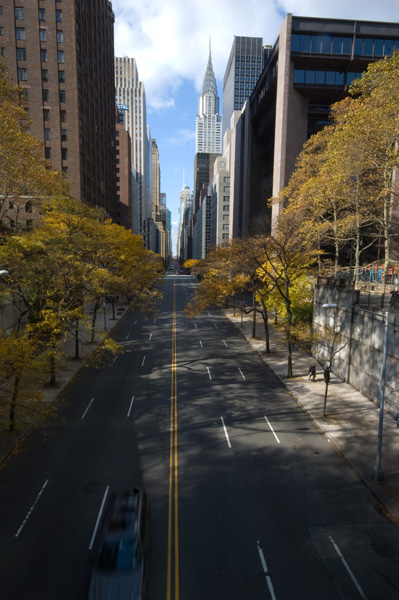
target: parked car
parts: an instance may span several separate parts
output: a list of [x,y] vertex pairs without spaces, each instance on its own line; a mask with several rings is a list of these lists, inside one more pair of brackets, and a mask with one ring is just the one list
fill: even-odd
[[104,516],[102,534],[98,554],[91,578],[88,595],[88,600],[147,600],[149,550],[150,546],[150,507],[148,497],[143,490],[135,488],[118,494],[114,493],[110,496]]

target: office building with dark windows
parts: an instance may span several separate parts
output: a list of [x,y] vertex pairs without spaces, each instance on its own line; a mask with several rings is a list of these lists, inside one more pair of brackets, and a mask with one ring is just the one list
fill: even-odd
[[226,130],[230,128],[232,115],[235,110],[241,110],[245,102],[250,96],[256,84],[262,70],[263,64],[262,57],[263,55],[262,38],[235,36],[226,69],[223,81],[223,118],[222,139]]
[[349,85],[365,71],[370,62],[379,60],[399,49],[399,23],[388,23],[302,17],[287,14],[280,31],[278,39],[270,52],[267,62],[237,124],[235,132],[235,176],[231,186],[232,218],[232,236],[249,234],[259,223],[267,221],[270,225],[282,209],[278,204],[273,206],[273,215],[267,207],[267,200],[278,195],[287,184],[295,166],[297,158],[308,138],[328,124],[331,105],[347,96]]
[[72,2],[49,0],[2,0],[0,16],[0,42],[2,58],[12,82],[23,88],[26,96],[28,115],[32,122],[30,130],[32,135],[43,142],[45,155],[50,162],[52,168],[63,172],[70,183],[72,195],[91,206],[101,207],[105,213],[117,221],[115,153],[114,36],[113,32],[114,16],[110,0],[76,0]]

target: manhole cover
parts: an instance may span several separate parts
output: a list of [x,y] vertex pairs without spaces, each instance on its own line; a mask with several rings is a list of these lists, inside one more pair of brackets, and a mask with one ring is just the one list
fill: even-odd
[[98,482],[88,482],[87,484],[82,487],[84,488],[82,488],[85,493],[92,493],[97,491],[100,487],[100,483]]

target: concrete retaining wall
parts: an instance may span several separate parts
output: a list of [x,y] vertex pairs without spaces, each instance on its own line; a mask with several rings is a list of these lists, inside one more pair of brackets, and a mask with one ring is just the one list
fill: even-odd
[[[399,411],[399,311],[383,310],[369,311],[355,304],[357,297],[356,292],[341,287],[315,285],[313,327],[316,341],[312,352],[324,367],[331,360],[331,368],[332,372],[379,405],[381,393],[381,383],[386,315],[388,313],[388,333],[386,349],[385,406],[386,410],[395,417]],[[337,304],[335,308],[323,308],[322,304]]]

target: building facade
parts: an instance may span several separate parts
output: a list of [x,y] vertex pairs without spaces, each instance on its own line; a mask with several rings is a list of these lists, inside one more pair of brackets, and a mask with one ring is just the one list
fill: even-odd
[[219,97],[218,97],[216,80],[213,69],[211,57],[211,51],[209,51],[209,55],[207,67],[203,81],[201,97],[199,97],[198,114],[196,120],[196,153],[213,153],[220,154],[222,142],[222,118],[219,114]]
[[115,155],[115,109],[113,68],[114,54],[114,39],[113,34],[114,16],[110,0],[77,0],[73,2],[61,2],[54,0],[20,0],[17,7],[13,0],[3,0],[1,4],[0,25],[2,33],[0,43],[3,60],[12,82],[24,89],[29,117],[32,122],[30,131],[33,136],[44,142],[45,157],[49,160],[52,168],[63,172],[70,183],[72,195],[91,206],[101,207],[116,222],[117,213]]
[[136,60],[128,57],[115,57],[115,77],[114,81],[117,107],[123,114],[124,126],[130,135],[132,147],[132,162],[136,176],[137,185],[136,189],[137,193],[133,199],[133,203],[137,206],[133,210],[133,214],[137,214],[137,220],[133,220],[132,228],[133,232],[142,235],[148,248],[149,246],[150,225],[149,221],[152,217],[152,200],[149,196],[150,191],[148,182],[152,174],[149,161],[149,156],[152,151],[147,128],[145,87],[139,79]]
[[225,72],[223,83],[223,128],[222,130],[223,140],[226,130],[231,128],[231,119],[235,110],[241,110],[245,102],[250,96],[257,82],[263,67],[263,42],[262,38],[254,37],[244,37],[234,36],[234,40]]
[[130,231],[132,230],[132,204],[133,194],[131,160],[131,142],[129,133],[124,128],[123,123],[117,122],[116,127],[116,154],[119,161],[116,170],[116,190],[118,203],[117,208],[117,223],[124,227]]
[[267,200],[278,195],[287,184],[295,166],[297,158],[308,138],[329,123],[330,106],[347,95],[349,86],[354,79],[361,76],[371,61],[379,60],[399,49],[399,23],[377,23],[362,21],[300,17],[287,14],[280,31],[279,37],[270,54],[268,60],[237,124],[235,135],[235,151],[234,204],[232,231],[234,236],[247,235],[261,224],[269,223],[269,228],[278,215],[282,207],[275,203],[272,213],[267,207]]

